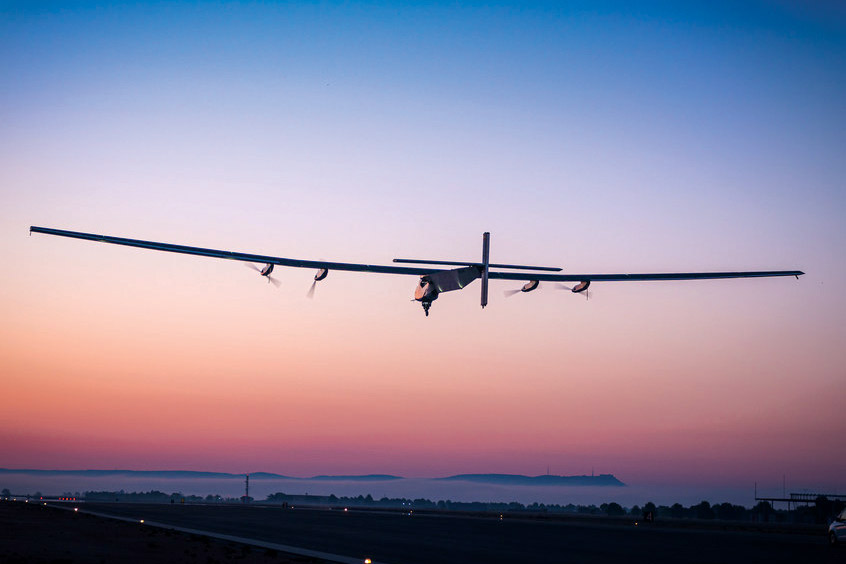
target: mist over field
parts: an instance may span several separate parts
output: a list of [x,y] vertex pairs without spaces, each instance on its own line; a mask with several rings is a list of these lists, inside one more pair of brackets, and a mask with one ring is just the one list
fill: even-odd
[[[705,500],[714,503],[728,502],[749,507],[754,505],[754,483],[747,488],[735,487],[635,484],[619,487],[597,486],[519,486],[438,480],[427,478],[410,478],[386,480],[351,480],[263,479],[250,477],[250,494],[257,502],[274,493],[348,496],[371,495],[377,500],[382,497],[437,500],[506,502],[589,505],[616,502],[626,507],[651,501],[660,505],[678,503],[689,505]],[[0,487],[8,488],[15,494],[32,494],[38,491],[46,495],[92,491],[115,491],[136,492],[156,490],[168,493],[179,492],[185,495],[199,495],[218,494],[224,497],[239,497],[244,495],[244,478],[156,478],[127,475],[98,476],[58,475],[38,475],[26,473],[0,473]],[[771,484],[758,486],[758,495],[781,495],[781,485]]]

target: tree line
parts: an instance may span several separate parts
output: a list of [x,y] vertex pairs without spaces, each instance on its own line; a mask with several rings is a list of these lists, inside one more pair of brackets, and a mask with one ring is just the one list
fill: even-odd
[[798,507],[789,512],[784,509],[774,509],[769,502],[762,501],[751,508],[726,502],[713,505],[706,501],[686,507],[678,503],[671,505],[657,505],[650,501],[641,506],[635,505],[629,508],[614,502],[599,505],[555,504],[507,502],[464,502],[448,500],[433,501],[425,498],[412,499],[383,497],[377,500],[370,495],[353,497],[338,496],[294,495],[278,492],[267,496],[266,501],[270,503],[364,507],[376,507],[400,509],[430,509],[450,511],[495,512],[563,513],[601,516],[642,518],[649,514],[654,518],[742,521],[757,522],[781,522],[785,521],[815,523],[824,523],[841,511],[846,504],[842,501],[833,501],[823,497],[817,499],[815,504]]
[[[784,509],[775,509],[769,502],[761,501],[751,508],[726,502],[711,505],[707,500],[687,507],[679,503],[671,505],[657,505],[653,502],[625,507],[615,502],[598,505],[523,503],[515,502],[466,502],[447,500],[434,501],[424,498],[387,498],[374,499],[370,494],[352,497],[331,495],[325,496],[288,494],[277,492],[267,496],[265,502],[289,506],[308,505],[339,507],[366,507],[407,510],[422,509],[452,511],[501,513],[510,512],[577,514],[600,516],[642,518],[649,515],[654,519],[684,519],[769,522],[825,523],[846,507],[846,502],[819,497],[814,503],[796,507],[791,512]],[[205,496],[187,495],[180,492],[167,493],[156,490],[145,492],[128,492],[120,491],[86,491],[81,497],[79,492],[64,492],[64,496],[72,496],[89,501],[167,503],[242,503],[255,501],[252,497],[225,497],[215,494],[209,494]],[[7,498],[13,496],[8,489],[3,489],[0,497]],[[35,499],[40,497],[40,492],[36,492]]]

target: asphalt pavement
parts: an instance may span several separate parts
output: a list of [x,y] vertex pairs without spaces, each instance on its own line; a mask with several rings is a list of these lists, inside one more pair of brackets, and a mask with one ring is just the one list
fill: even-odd
[[368,558],[389,564],[457,563],[482,562],[495,564],[613,562],[660,564],[665,563],[846,563],[846,548],[829,548],[821,526],[819,535],[660,528],[630,523],[615,525],[510,518],[416,514],[402,512],[323,510],[266,506],[99,503],[86,503],[81,509],[119,516],[291,546],[364,560]]

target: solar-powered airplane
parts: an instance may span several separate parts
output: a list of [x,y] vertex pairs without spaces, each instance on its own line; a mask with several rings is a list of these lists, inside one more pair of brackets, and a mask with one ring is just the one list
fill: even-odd
[[294,259],[195,247],[31,226],[30,232],[109,243],[140,248],[264,264],[263,268],[254,267],[261,275],[271,280],[270,276],[275,266],[317,269],[309,295],[313,294],[316,283],[326,278],[330,270],[409,275],[420,276],[414,294],[414,300],[420,302],[427,317],[432,303],[440,293],[462,289],[475,280],[481,279],[481,307],[486,307],[488,300],[488,284],[490,279],[501,279],[527,282],[516,293],[533,291],[539,287],[540,282],[576,282],[575,286],[566,288],[576,294],[587,292],[592,282],[620,281],[663,281],[793,276],[797,277],[805,273],[797,270],[769,271],[627,274],[561,274],[562,268],[491,263],[489,259],[490,251],[490,233],[484,232],[483,237],[481,262],[471,262],[419,259],[394,259],[395,263],[430,266],[403,266],[358,264]]

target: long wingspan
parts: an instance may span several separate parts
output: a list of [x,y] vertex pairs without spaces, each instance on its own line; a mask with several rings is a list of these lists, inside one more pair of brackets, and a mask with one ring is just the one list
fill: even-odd
[[[155,250],[249,262],[304,268],[395,274],[423,276],[439,272],[443,269],[318,261],[293,259],[164,243],[31,226],[31,232],[81,239]],[[542,281],[576,282],[589,281],[662,281],[797,276],[805,274],[797,270],[779,271],[713,272],[681,273],[619,274],[554,274],[489,271],[488,276],[492,279],[527,281],[533,280]],[[548,270],[558,270],[551,267],[523,267],[507,265],[490,265],[505,268],[528,268]],[[468,264],[476,267],[477,263],[441,262],[449,265]],[[408,262],[415,262],[410,259],[399,259]],[[418,261],[423,264],[431,261]]]
[[391,266],[304,260],[277,257],[172,244],[139,240],[94,234],[31,226],[30,232],[102,242],[133,247],[193,255],[256,263],[262,263],[293,267],[335,270],[411,275],[424,275],[434,273],[439,269],[427,268]]

